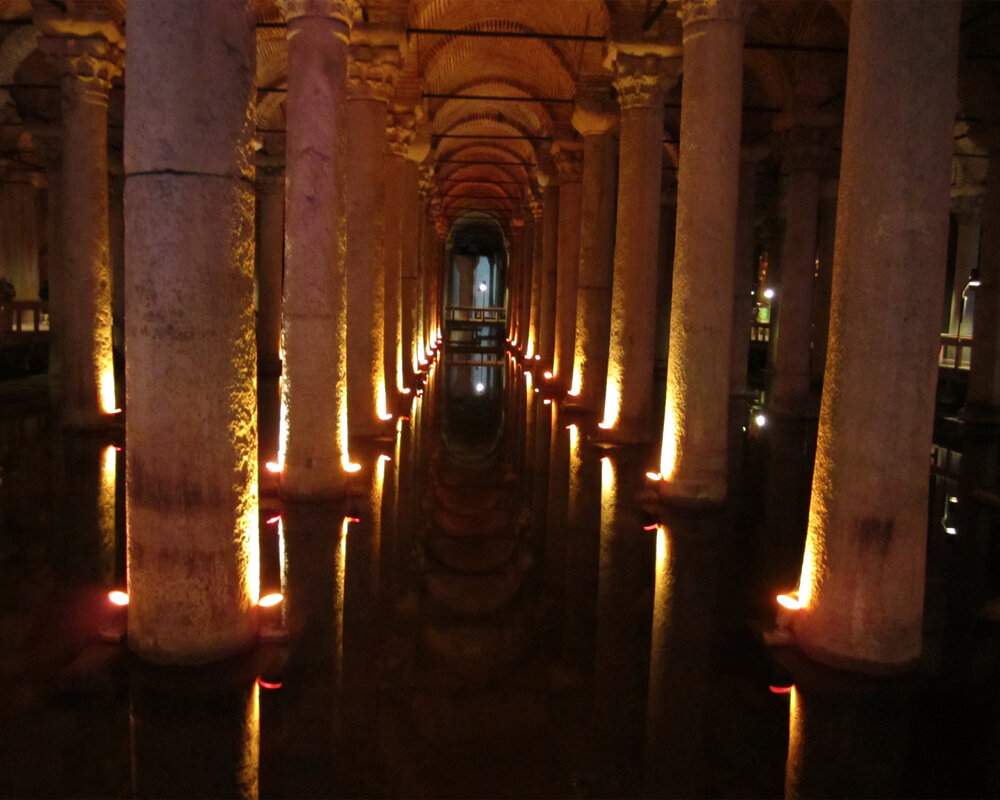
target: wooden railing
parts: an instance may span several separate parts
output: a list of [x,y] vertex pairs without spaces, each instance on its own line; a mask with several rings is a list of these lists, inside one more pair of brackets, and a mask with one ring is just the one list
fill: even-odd
[[47,309],[47,303],[40,300],[14,300],[10,301],[0,301],[0,333],[36,333],[48,330]]
[[965,370],[969,369],[973,338],[969,336],[962,336],[954,334],[941,334],[941,344],[939,354],[939,366]]
[[458,306],[448,306],[445,310],[445,321],[461,321],[489,323],[502,323],[506,321],[505,307],[480,307]]

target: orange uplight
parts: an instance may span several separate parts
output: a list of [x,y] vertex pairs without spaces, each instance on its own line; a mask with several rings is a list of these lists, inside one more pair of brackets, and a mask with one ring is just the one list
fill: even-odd
[[646,478],[652,481],[661,481],[663,478],[662,473],[649,471],[645,473]]
[[782,686],[770,685],[769,690],[774,694],[785,694],[790,695],[794,686]]
[[537,354],[533,356],[534,361],[535,360],[541,360],[541,355],[539,354]]
[[343,465],[344,471],[351,473],[357,472],[361,470],[361,464],[353,462],[345,461]]
[[281,465],[277,462],[273,461],[269,461],[265,463],[265,468],[268,472],[275,473],[281,473],[282,469]]
[[783,607],[790,610],[798,610],[801,608],[801,604],[797,597],[790,594],[780,594],[776,596],[777,602]]
[[266,524],[275,524],[281,521],[281,515],[276,515],[266,520]]
[[658,525],[656,523],[652,523],[652,524],[645,525],[643,526],[643,530],[648,531],[653,531],[658,529]]
[[362,520],[358,517],[354,516],[347,516],[346,518],[345,516],[345,521],[349,523],[360,523],[361,521]]
[[262,608],[269,608],[280,604],[283,600],[283,595],[280,593],[270,593],[260,598],[257,605]]
[[545,371],[544,371],[543,375],[546,380],[550,380],[553,378],[553,374],[551,371],[547,370]]
[[544,405],[551,405],[551,399],[547,399],[543,400],[543,402]]
[[108,600],[114,605],[121,607],[127,606],[129,603],[129,595],[123,591],[117,590],[113,590],[108,593]]
[[258,677],[256,681],[261,688],[271,690],[278,689],[282,688],[283,684],[282,682],[269,682],[260,677]]

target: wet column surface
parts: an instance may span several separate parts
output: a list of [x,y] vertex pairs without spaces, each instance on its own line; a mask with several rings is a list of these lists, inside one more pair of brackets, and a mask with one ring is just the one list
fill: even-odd
[[[256,361],[253,301],[254,251],[254,198],[252,150],[255,54],[253,16],[247,5],[190,2],[137,4],[130,13],[130,88],[126,98],[125,160],[126,174],[127,419],[129,648],[150,661],[191,664],[221,659],[251,646],[255,640],[258,569],[257,524],[258,507]],[[200,77],[205,69],[215,76],[209,91]]]
[[724,0],[718,3],[684,2],[681,12],[684,34],[684,61],[678,178],[678,203],[667,382],[662,444],[660,497],[695,502],[719,502],[727,493],[727,421],[730,373],[730,343],[732,319],[733,271],[736,243],[740,147],[744,31],[749,6],[739,0]]
[[677,79],[669,73],[680,65],[653,53],[631,55],[620,51],[615,62],[615,84],[621,110],[617,214],[608,365],[603,424],[605,438],[621,442],[650,441],[655,435],[652,429],[652,388],[654,361],[655,314],[660,211],[663,119],[663,95]]
[[[807,538],[793,635],[801,648],[815,658],[865,670],[905,669],[914,665],[921,651],[927,522],[927,457],[931,446],[946,254],[959,9],[952,3],[885,2],[859,5],[852,14],[829,343]],[[896,146],[887,154],[886,135]]]
[[552,369],[554,379],[562,389],[569,389],[572,376],[576,326],[577,292],[579,273],[581,234],[582,166],[583,150],[573,142],[559,142],[554,151],[554,156],[559,172],[559,213],[557,247],[556,308],[554,354]]
[[289,77],[287,97],[285,287],[283,330],[285,353],[283,388],[282,494],[291,498],[311,499],[339,494],[346,486],[345,466],[348,455],[346,260],[346,72],[349,29],[358,6],[349,0],[281,0],[288,21]]
[[92,428],[107,425],[116,405],[112,350],[112,310],[109,229],[107,132],[108,96],[113,78],[121,73],[122,54],[119,44],[98,36],[53,36],[42,39],[42,47],[56,63],[62,76],[62,179],[59,223],[63,264],[60,333],[61,354],[60,395],[63,424],[76,428]]
[[347,252],[349,263],[347,278],[347,376],[349,429],[352,436],[371,438],[389,433],[384,418],[387,407],[384,348],[385,326],[385,183],[381,180],[387,103],[398,71],[399,54],[397,48],[356,45],[351,48],[348,71],[347,132],[349,158],[346,167],[346,180],[350,190],[347,196]]

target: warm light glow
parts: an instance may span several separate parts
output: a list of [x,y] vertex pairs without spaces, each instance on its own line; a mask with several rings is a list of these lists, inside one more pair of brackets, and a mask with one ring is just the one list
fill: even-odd
[[281,515],[276,515],[266,520],[266,524],[274,524],[280,522],[282,518]]
[[480,292],[484,292],[486,291],[488,287],[486,283],[485,282],[481,282],[478,287]]
[[387,398],[384,380],[379,379],[376,392],[376,414],[379,419],[385,421],[392,419],[393,415],[388,412],[387,403]]
[[99,491],[97,500],[98,528],[102,551],[101,555],[102,573],[107,582],[113,582],[115,575],[115,558],[117,531],[116,525],[117,463],[117,450],[112,444],[103,449]]
[[650,480],[655,481],[662,481],[662,473],[649,471],[645,473],[646,477]]
[[258,607],[267,608],[273,607],[281,603],[284,599],[282,593],[270,593],[261,598],[258,602]]
[[660,480],[669,481],[674,475],[677,469],[680,450],[680,411],[675,401],[671,386],[668,386],[664,415],[659,468]]
[[108,593],[108,600],[113,604],[120,607],[128,606],[129,602],[129,595],[123,591],[117,590],[113,590]]
[[614,428],[618,421],[620,410],[620,393],[618,388],[611,380],[610,373],[605,399],[604,418],[598,425],[599,428],[606,429]]
[[352,473],[357,472],[361,470],[361,464],[350,461],[350,455],[346,455],[342,457],[342,467],[345,472]]
[[102,365],[99,381],[100,406],[105,414],[117,414],[122,410],[116,407],[115,393],[114,373],[110,353],[106,364]]
[[659,526],[655,523],[651,523],[643,526],[643,530],[647,531],[651,531],[658,530]]
[[775,290],[772,288],[766,288],[763,293],[764,297],[768,299],[772,299],[775,295]]
[[541,355],[539,354],[537,354],[533,356],[534,361],[535,360],[541,360]]
[[793,685],[786,686],[782,686],[770,685],[769,690],[774,694],[786,694],[790,695],[792,693]]
[[275,473],[280,473],[282,470],[282,466],[277,462],[273,461],[269,461],[265,463],[265,468],[268,472]]
[[260,677],[258,677],[256,681],[257,685],[264,689],[273,690],[282,688],[283,684],[282,682],[269,682]]
[[476,393],[483,393],[485,389],[485,387],[483,383],[478,383],[475,385],[475,389]]
[[546,380],[550,380],[553,378],[553,374],[551,371],[547,370],[543,372],[543,376]]
[[259,694],[260,684],[255,682],[247,702],[243,729],[240,743],[242,752],[237,777],[241,790],[241,796],[248,798],[257,798],[259,794],[260,760],[260,705]]
[[543,400],[543,404],[546,405],[551,405],[551,399],[547,398]]
[[754,420],[755,424],[759,427],[764,427],[767,422],[767,418],[763,413],[759,413],[755,415]]
[[791,594],[780,594],[776,596],[776,599],[779,604],[785,608],[791,610],[798,610],[802,607],[796,596],[792,595],[797,593],[793,593]]

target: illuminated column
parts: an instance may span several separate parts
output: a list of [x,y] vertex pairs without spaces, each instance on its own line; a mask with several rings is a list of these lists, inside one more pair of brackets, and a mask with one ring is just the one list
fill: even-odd
[[281,490],[286,497],[308,499],[339,494],[345,489],[348,458],[348,434],[346,288],[346,78],[349,29],[359,7],[353,0],[281,0],[287,20],[289,75],[286,108],[286,170],[285,287],[283,317],[284,364],[282,406]]
[[617,207],[607,380],[602,427],[606,439],[619,442],[648,442],[653,436],[652,416],[655,319],[660,210],[664,94],[676,80],[677,62],[653,53],[633,53],[621,50],[615,60],[615,84],[620,107],[619,189]]
[[127,364],[127,440],[128,644],[140,657],[157,662],[192,664],[224,658],[254,645],[259,581],[256,360],[253,300],[254,260],[254,166],[253,161],[255,49],[253,15],[248,4],[185,2],[139,3],[129,8],[129,87],[125,102]]
[[507,314],[507,337],[510,342],[516,344],[519,339],[518,335],[520,302],[523,290],[523,284],[525,273],[524,257],[525,253],[525,223],[523,217],[513,216],[510,222],[510,250],[511,256],[508,277],[507,291],[508,295]]
[[683,25],[684,59],[678,178],[678,201],[667,380],[661,461],[660,498],[710,503],[725,500],[727,488],[727,445],[733,291],[737,225],[744,32],[750,5],[742,0],[721,0],[713,5],[699,0],[685,0],[680,13]]
[[614,243],[616,162],[617,149],[613,128],[617,120],[611,100],[591,93],[582,95],[574,109],[572,124],[581,135],[584,143],[581,210],[582,225],[580,234],[579,273],[577,296],[575,347],[571,393],[576,396],[575,402],[587,410],[599,412],[604,399],[610,330],[612,270]]
[[542,200],[531,198],[530,205],[533,218],[532,275],[530,296],[529,325],[530,332],[528,348],[525,354],[532,356],[539,353],[541,294],[543,263],[542,259],[543,245],[543,205]]
[[948,230],[949,183],[955,108],[959,6],[949,2],[893,1],[855,5],[851,18],[828,361],[825,375],[807,537],[793,634],[802,651],[820,660],[858,669],[888,670],[910,668],[920,655],[927,532],[927,472],[932,433]]
[[534,272],[534,249],[536,222],[530,205],[525,208],[524,225],[522,229],[523,263],[520,291],[517,299],[518,305],[518,347],[522,354],[526,353],[530,345],[530,327]]
[[553,149],[553,154],[559,173],[559,210],[557,244],[557,260],[554,356],[552,371],[558,384],[565,389],[569,389],[571,384],[575,346],[576,320],[581,238],[582,184],[583,150],[581,145],[571,142],[559,141]]
[[810,361],[811,385],[815,387],[821,386],[825,367],[830,315],[831,289],[833,266],[836,220],[838,178],[828,178],[821,183],[818,213],[817,250],[818,266],[813,295],[813,336],[812,357]]
[[62,424],[75,428],[93,428],[107,424],[116,408],[112,347],[112,306],[109,232],[107,126],[108,95],[112,79],[121,72],[122,54],[119,43],[99,36],[50,36],[42,39],[42,48],[57,64],[61,72],[63,136],[62,141],[62,180],[59,224],[63,264],[60,344],[62,348],[60,399]]
[[821,167],[825,161],[827,149],[823,140],[825,129],[837,121],[834,115],[818,115],[807,112],[787,112],[776,119],[774,127],[784,138],[784,163],[788,173],[785,197],[785,225],[781,261],[782,266],[777,315],[772,318],[771,344],[774,356],[769,406],[774,412],[795,414],[809,411],[810,365],[810,327],[813,304],[813,289],[817,248],[817,227]]
[[386,207],[384,182],[380,179],[385,143],[385,124],[387,104],[398,71],[399,53],[397,48],[359,44],[351,47],[348,68],[347,135],[349,157],[346,164],[347,198],[347,253],[349,261],[347,285],[348,325],[347,391],[349,428],[352,436],[370,438],[389,434],[384,350],[385,306],[385,265],[384,254]]
[[542,238],[538,324],[538,335],[535,354],[541,354],[541,362],[547,367],[551,367],[554,356],[555,337],[559,215],[560,200],[558,184],[552,183],[550,177],[539,175],[539,181],[543,192]]
[[384,328],[385,368],[387,393],[394,401],[406,386],[402,354],[402,218],[404,206],[403,181],[406,163],[406,156],[414,136],[414,117],[412,113],[392,112],[388,116],[387,143],[383,164],[386,199],[385,254],[385,324]]
[[419,369],[419,361],[422,356],[421,313],[421,295],[419,257],[421,210],[419,180],[419,165],[429,152],[429,139],[413,140],[407,151],[402,180],[401,246],[402,342],[402,362],[404,385],[412,387],[414,375]]
[[284,217],[284,170],[280,168],[262,168],[257,169],[257,200],[259,208],[259,233],[257,249],[257,278],[258,300],[257,329],[258,368],[261,375],[276,376],[281,374],[281,355],[280,351]]
[[966,401],[961,413],[963,418],[971,421],[1000,422],[1000,208],[1000,154],[1000,133],[995,128],[992,132],[991,157],[986,180],[986,190],[983,203],[983,226],[981,240],[979,271],[980,285],[975,288],[975,312],[973,326],[974,339]]

